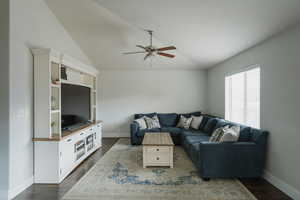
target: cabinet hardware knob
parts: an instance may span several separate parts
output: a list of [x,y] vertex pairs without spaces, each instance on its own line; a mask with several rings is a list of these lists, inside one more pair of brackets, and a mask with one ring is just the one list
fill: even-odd
[[156,160],[159,160],[159,157],[157,157]]
[[155,149],[158,151],[159,151],[159,149]]

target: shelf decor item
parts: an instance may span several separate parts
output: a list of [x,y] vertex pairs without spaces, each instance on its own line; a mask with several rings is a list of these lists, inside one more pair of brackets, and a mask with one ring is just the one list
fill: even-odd
[[58,79],[54,80],[52,80],[52,84],[57,85],[61,84],[60,83],[60,80]]
[[54,127],[56,123],[55,122],[54,120],[52,123],[51,121],[51,127]]
[[67,78],[66,67],[61,67],[61,79],[66,80],[67,80]]

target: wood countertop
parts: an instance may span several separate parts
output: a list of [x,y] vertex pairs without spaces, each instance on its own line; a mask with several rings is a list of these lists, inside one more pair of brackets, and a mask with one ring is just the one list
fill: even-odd
[[50,138],[33,138],[33,141],[60,141],[65,139],[72,135],[79,133],[79,132],[87,129],[90,128],[90,127],[103,122],[102,120],[98,120],[96,121],[91,123],[80,127],[74,130],[70,131],[71,130],[62,131],[62,135],[60,138],[59,134],[52,135],[54,136]]

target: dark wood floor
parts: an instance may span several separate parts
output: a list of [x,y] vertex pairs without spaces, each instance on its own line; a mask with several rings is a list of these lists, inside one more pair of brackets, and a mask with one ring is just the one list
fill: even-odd
[[[40,184],[34,184],[17,196],[14,200],[58,200],[62,198],[66,192],[74,186],[78,180],[86,174],[94,165],[112,146],[118,139],[116,138],[104,138],[102,142],[102,146],[99,150],[94,153],[89,157],[70,174],[62,183],[58,185]],[[255,197],[259,200],[293,200],[275,187],[263,179],[239,179],[246,187],[249,191],[253,193]]]

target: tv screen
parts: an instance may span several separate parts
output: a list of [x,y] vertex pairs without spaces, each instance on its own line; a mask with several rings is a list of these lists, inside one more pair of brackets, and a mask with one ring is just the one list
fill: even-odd
[[62,128],[64,128],[77,124],[84,123],[90,120],[91,116],[90,109],[90,88],[82,86],[67,84],[63,84],[61,85],[61,89],[62,121]]

